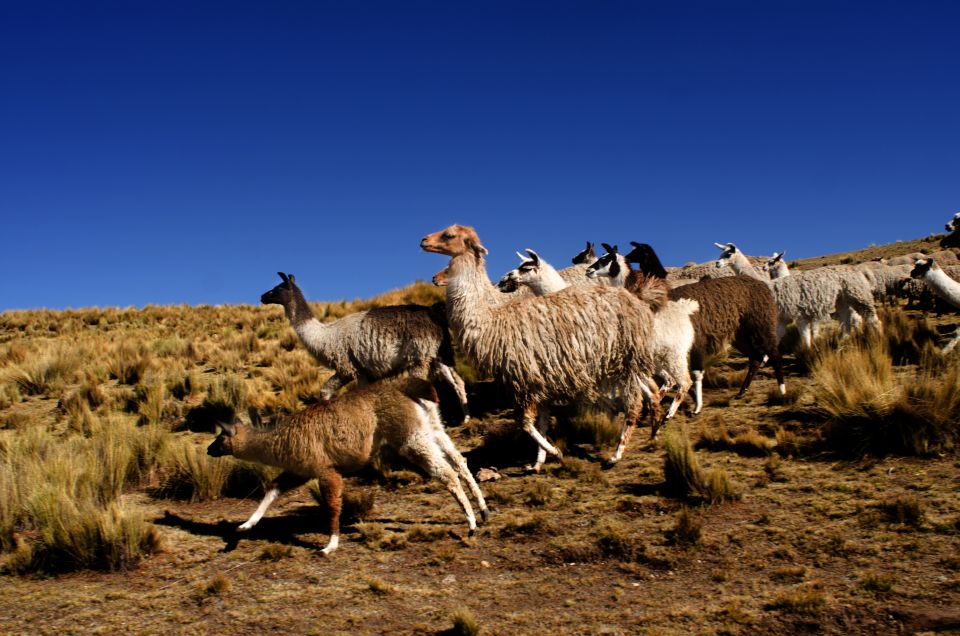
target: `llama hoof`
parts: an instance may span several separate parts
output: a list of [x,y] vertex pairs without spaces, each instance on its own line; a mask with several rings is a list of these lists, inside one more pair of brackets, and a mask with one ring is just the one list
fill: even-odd
[[249,530],[253,527],[251,524],[245,523],[236,527],[235,532],[245,532]]
[[528,464],[523,467],[523,472],[526,474],[538,474],[540,471],[540,465],[534,465]]
[[602,462],[601,467],[604,470],[609,470],[613,468],[618,464],[618,460],[611,458],[607,458]]
[[484,509],[480,510],[480,519],[481,523],[485,523],[488,521],[489,515],[489,509]]
[[476,528],[470,528],[468,531],[468,538],[471,538],[475,536],[477,531]]

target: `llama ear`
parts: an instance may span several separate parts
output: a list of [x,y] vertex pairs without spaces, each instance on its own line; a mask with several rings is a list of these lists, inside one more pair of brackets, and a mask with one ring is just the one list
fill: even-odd
[[630,244],[635,248],[640,248],[641,246],[641,244],[637,242],[633,241],[630,241]]
[[528,248],[525,249],[525,250],[529,256],[530,260],[532,260],[535,266],[540,266],[540,258],[536,252]]
[[607,253],[615,253],[617,248],[613,247],[609,246],[611,245],[605,243],[601,243],[601,245]]
[[522,263],[523,262],[524,262],[529,259],[528,258],[519,252],[517,250],[516,254]]
[[489,252],[479,241],[475,241],[472,239],[468,238],[465,239],[465,243],[474,253],[477,258],[481,258]]
[[718,243],[715,242],[714,245],[718,248],[722,250],[726,250],[728,246]]
[[221,430],[221,434],[227,437],[231,437],[235,436],[237,423],[236,421],[233,423],[227,423],[223,422],[219,423]]
[[283,281],[283,282],[287,282],[289,280],[288,279],[287,275],[283,272],[277,272],[280,277]]

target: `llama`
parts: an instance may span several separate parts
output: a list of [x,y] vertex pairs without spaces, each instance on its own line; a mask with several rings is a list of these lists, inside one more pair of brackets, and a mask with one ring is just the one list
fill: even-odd
[[[694,338],[691,316],[700,307],[696,301],[684,299],[677,302],[666,302],[663,306],[655,305],[653,330],[648,345],[652,349],[657,374],[667,382],[659,388],[662,392],[667,386],[676,386],[678,390],[664,420],[669,419],[675,414],[691,384],[687,360]],[[568,286],[548,263],[541,261],[533,250],[527,249],[530,258],[521,257],[521,264],[502,278],[500,284],[502,291],[504,286],[511,288],[526,285],[537,297],[560,291]],[[615,455],[613,461],[618,461],[620,456]]]
[[246,531],[254,527],[281,493],[300,486],[313,478],[317,479],[330,515],[329,540],[321,552],[327,557],[339,546],[339,519],[342,502],[342,473],[354,472],[366,466],[381,442],[390,445],[403,457],[423,469],[428,475],[441,481],[455,498],[466,515],[470,535],[476,531],[476,519],[470,502],[459,480],[464,479],[477,502],[482,520],[486,520],[488,511],[482,492],[470,472],[464,459],[447,435],[440,419],[437,395],[431,384],[419,378],[408,377],[384,381],[351,391],[328,402],[312,406],[288,416],[272,429],[259,429],[237,423],[221,425],[221,432],[206,450],[213,458],[227,455],[280,468],[284,471],[271,483],[264,498],[249,519],[238,527],[238,531]]
[[778,314],[778,337],[782,337],[789,322],[796,322],[804,345],[808,348],[812,346],[814,324],[828,320],[835,311],[841,318],[841,323],[845,332],[850,332],[852,312],[860,313],[868,324],[879,330],[880,322],[875,309],[870,285],[863,273],[852,269],[826,268],[805,271],[774,280],[765,277],[743,254],[733,243],[714,244],[723,251],[716,263],[717,269],[729,265],[739,275],[748,276],[767,283],[773,292]]
[[[918,259],[910,273],[911,278],[921,279],[933,290],[935,294],[956,308],[960,308],[960,283],[952,278],[931,258]],[[955,332],[953,339],[943,348],[942,353],[948,353],[954,349],[960,341],[960,327]]]
[[[772,363],[781,395],[786,393],[781,358],[777,344],[776,326],[777,314],[775,302],[767,284],[742,276],[707,278],[697,282],[672,288],[668,293],[670,300],[676,302],[686,299],[698,301],[701,310],[691,316],[695,337],[690,353],[689,367],[694,379],[695,415],[702,411],[702,381],[706,364],[710,358],[724,351],[732,344],[751,362],[737,397],[741,398],[749,387],[756,372],[767,360]],[[639,274],[658,276],[667,273],[651,245],[631,242],[635,249],[626,256],[628,266],[635,262],[639,267]]]
[[[582,287],[572,286],[547,296],[526,298],[504,305],[489,301],[492,287],[486,271],[484,256],[488,253],[472,227],[454,225],[424,237],[419,244],[424,251],[451,256],[447,272],[447,308],[449,325],[458,343],[480,373],[497,379],[514,394],[523,428],[538,443],[538,456],[530,470],[539,471],[548,453],[562,460],[562,453],[542,435],[549,418],[545,406],[556,401],[598,402],[624,413],[622,442],[625,446],[642,411],[645,394],[658,407],[660,395],[642,380],[651,374],[654,362],[646,344],[654,321],[650,305],[625,290],[599,286]],[[620,393],[617,405],[607,397],[616,389]],[[655,423],[660,421],[659,408],[653,409],[651,417]]]
[[453,388],[460,402],[465,421],[469,419],[469,410],[464,382],[454,368],[453,351],[440,302],[433,307],[414,305],[387,306],[354,313],[328,324],[321,323],[314,315],[292,275],[278,272],[283,282],[261,296],[262,304],[280,304],[305,348],[322,364],[334,370],[334,374],[324,384],[321,391],[322,398],[328,400],[343,386],[355,379],[361,386],[371,381],[407,372],[417,377],[426,378],[432,373],[441,377]]

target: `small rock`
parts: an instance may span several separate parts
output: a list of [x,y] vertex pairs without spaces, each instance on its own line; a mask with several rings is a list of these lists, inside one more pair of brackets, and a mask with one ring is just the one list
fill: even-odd
[[482,567],[486,568],[490,568],[491,566],[490,562],[486,561],[487,560],[482,560],[480,563]]
[[477,480],[480,482],[495,481],[499,480],[501,476],[498,471],[494,468],[481,468],[477,474]]
[[456,579],[455,575],[451,574],[449,574],[442,579],[442,584],[446,585],[450,585],[456,583]]

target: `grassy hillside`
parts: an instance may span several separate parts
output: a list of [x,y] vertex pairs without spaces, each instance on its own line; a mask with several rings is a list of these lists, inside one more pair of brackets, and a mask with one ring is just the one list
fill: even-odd
[[[884,334],[843,340],[828,330],[814,351],[787,353],[788,396],[780,397],[766,368],[742,400],[733,399],[747,364],[735,351],[708,370],[704,410],[698,418],[682,413],[652,442],[642,428],[616,469],[600,470],[616,441],[618,423],[584,405],[558,407],[550,436],[564,447],[567,460],[536,476],[522,473],[535,448],[511,423],[511,412],[490,383],[476,379],[462,360],[477,418],[448,428],[475,471],[485,467],[498,479],[480,484],[496,510],[476,538],[468,538],[461,514],[445,490],[386,453],[372,469],[348,478],[341,549],[327,560],[318,553],[327,540],[316,492],[306,488],[284,495],[248,535],[233,531],[253,511],[273,470],[204,453],[217,421],[252,408],[265,415],[288,413],[314,401],[327,375],[302,348],[279,307],[239,306],[5,312],[0,316],[0,600],[9,610],[0,616],[1,633],[95,632],[134,629],[137,633],[208,632],[495,634],[587,633],[910,633],[960,626],[960,356],[942,357],[936,349],[960,322],[956,315],[929,316],[896,303],[883,309]],[[410,302],[430,304],[443,298],[441,290],[419,283],[372,299],[314,304],[315,315],[327,321],[370,306]],[[934,237],[801,261],[800,268],[938,249]]]

